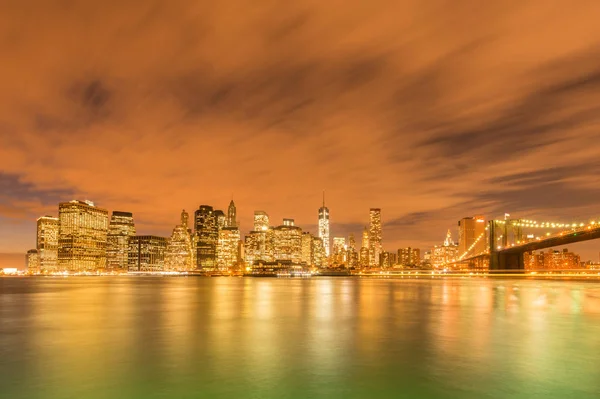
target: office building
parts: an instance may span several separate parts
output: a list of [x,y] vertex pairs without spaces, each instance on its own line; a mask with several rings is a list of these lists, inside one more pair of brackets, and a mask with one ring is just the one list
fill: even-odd
[[308,232],[302,232],[302,254],[301,259],[302,263],[308,266],[312,266],[314,264],[313,255],[313,235]]
[[218,236],[217,255],[217,268],[222,271],[228,270],[238,266],[239,260],[239,252],[240,232],[237,227],[224,227],[219,230]]
[[333,237],[333,248],[332,263],[340,265],[345,264],[346,260],[346,253],[347,249],[345,237]]
[[328,266],[327,262],[327,258],[323,242],[320,237],[312,236],[312,262],[314,266],[319,267],[324,267]]
[[171,236],[167,241],[167,245],[165,253],[165,270],[170,271],[188,271],[192,270],[196,267],[195,263],[193,235],[191,230],[189,227],[189,216],[187,212],[183,210],[180,217],[180,224],[176,225]]
[[321,208],[319,208],[318,215],[318,236],[322,240],[325,251],[326,257],[330,257],[330,222],[329,209],[325,205],[325,197],[323,192],[323,204]]
[[244,248],[244,258],[246,265],[251,266],[256,261],[262,261],[266,262],[268,258],[266,254],[266,239],[267,231],[250,231],[246,237],[245,235]]
[[458,252],[459,256],[468,253],[468,255],[476,255],[482,253],[486,250],[486,239],[485,234],[486,224],[483,216],[475,216],[473,217],[465,217],[458,222],[459,232]]
[[381,209],[377,208],[371,208],[370,211],[369,238],[369,265],[372,267],[379,267],[379,257],[382,250],[382,232]]
[[108,211],[97,207],[90,201],[74,201],[59,203],[59,229],[58,252],[58,270],[73,272],[87,272],[106,268],[106,254],[108,227]]
[[39,254],[37,249],[32,249],[27,251],[26,258],[26,267],[28,272],[33,273],[39,273],[40,271],[40,259]]
[[214,210],[214,217],[216,221],[217,227],[218,228],[226,227],[227,225],[227,217],[223,211],[221,210]]
[[361,249],[359,255],[359,264],[361,268],[366,268],[370,266],[369,257],[369,230],[365,227],[364,227],[362,235]]
[[109,225],[107,237],[107,269],[116,270],[128,270],[129,238],[136,234],[134,222],[132,213],[128,212],[114,211],[113,210]]
[[208,271],[216,269],[216,250],[218,238],[218,222],[217,217],[221,217],[221,210],[216,216],[212,206],[205,205],[201,205],[195,213],[195,222],[194,224],[196,240],[196,268]]
[[57,270],[58,256],[59,221],[58,218],[50,216],[43,216],[37,219],[37,240],[36,245],[38,257],[39,269],[43,271],[48,271],[52,272]]
[[287,225],[282,225],[271,229],[273,238],[273,250],[274,254],[273,257],[275,261],[289,260],[294,264],[300,264],[302,261],[302,231],[300,227]]
[[259,210],[254,212],[254,231],[266,231],[268,230],[270,225],[269,222],[269,217],[267,213]]
[[441,269],[446,268],[451,269],[460,268],[454,262],[458,260],[458,244],[453,241],[450,230],[448,230],[446,238],[443,244],[444,245],[436,246],[431,250],[431,260],[430,260],[432,268]]
[[380,262],[379,267],[382,268],[390,268],[394,266],[397,262],[397,257],[396,253],[390,252],[382,251],[380,255]]
[[167,238],[157,236],[148,235],[144,236],[132,236],[129,240],[129,250],[128,263],[130,271],[157,272],[165,271],[165,256],[167,245]]
[[410,266],[412,267],[421,265],[420,253],[420,249],[408,247],[409,248],[402,248],[398,249],[397,254],[397,264],[403,266]]
[[226,222],[227,227],[238,227],[236,206],[233,200],[234,199],[232,199],[229,205],[227,215],[227,224]]

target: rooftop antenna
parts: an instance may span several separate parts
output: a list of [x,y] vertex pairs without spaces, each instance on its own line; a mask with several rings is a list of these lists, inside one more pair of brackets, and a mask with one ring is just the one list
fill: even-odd
[[325,208],[325,190],[323,190],[323,208]]

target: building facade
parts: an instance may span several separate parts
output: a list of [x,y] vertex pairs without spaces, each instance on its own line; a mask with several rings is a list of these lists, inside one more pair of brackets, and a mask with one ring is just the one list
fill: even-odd
[[237,212],[235,204],[232,198],[228,207],[227,218],[227,224],[226,222],[227,227],[238,227],[237,216]]
[[300,264],[302,261],[302,232],[301,228],[297,226],[282,225],[271,229],[273,233],[273,239],[274,261],[279,261],[288,260],[295,264]]
[[268,230],[270,226],[269,221],[269,217],[267,213],[259,210],[254,212],[254,230],[252,231],[266,231]]
[[113,211],[110,221],[107,236],[107,268],[113,270],[128,270],[128,265],[129,239],[136,234],[134,222],[132,213],[128,212]]
[[40,271],[40,259],[39,254],[37,249],[32,249],[27,251],[26,258],[26,267],[28,272],[33,273],[39,273]]
[[473,217],[465,217],[458,222],[459,232],[458,250],[459,256],[463,254],[476,255],[482,253],[486,250],[486,236],[485,238],[486,224],[483,216],[475,216]]
[[325,199],[323,194],[323,204],[321,208],[319,208],[318,215],[318,236],[322,240],[325,251],[326,257],[329,257],[331,253],[330,250],[330,220],[329,209],[325,205]]
[[130,271],[155,272],[160,272],[165,271],[165,256],[167,245],[167,238],[158,236],[147,235],[145,236],[131,236],[129,242],[129,246],[128,263]]
[[37,239],[36,243],[39,265],[39,270],[52,272],[57,270],[58,266],[58,249],[59,227],[59,219],[51,216],[44,216],[37,219]]
[[216,259],[216,250],[218,239],[218,218],[220,218],[221,211],[216,215],[212,206],[205,205],[201,205],[195,213],[195,220],[194,224],[196,240],[196,268],[209,271],[216,269],[217,264]]
[[379,257],[382,250],[382,232],[381,209],[377,208],[371,208],[370,211],[369,238],[369,265],[372,267],[378,267],[380,262],[379,261]]
[[334,237],[333,240],[332,263],[340,265],[346,263],[347,248],[346,241],[346,237]]
[[408,247],[406,248],[402,248],[398,249],[397,254],[397,264],[404,266],[409,266],[413,267],[421,265],[421,256],[420,249]]
[[108,225],[108,211],[97,207],[90,201],[74,201],[59,203],[59,228],[58,251],[58,270],[73,272],[89,272],[106,268],[106,256]]
[[168,271],[189,271],[195,268],[194,244],[192,231],[189,227],[189,216],[187,212],[183,210],[180,217],[180,223],[174,228],[171,236],[167,241],[167,245],[165,253],[165,269]]
[[370,266],[369,257],[369,230],[365,226],[362,235],[362,239],[361,246],[359,254],[359,264],[361,268],[367,268]]
[[222,271],[226,271],[238,266],[239,262],[239,252],[240,232],[237,227],[224,227],[219,230],[217,250],[217,268]]
[[448,230],[446,238],[442,246],[435,246],[431,251],[431,258],[430,262],[432,267],[437,269],[450,268],[455,268],[459,267],[453,263],[458,260],[459,253],[458,252],[458,244],[453,241],[450,230]]

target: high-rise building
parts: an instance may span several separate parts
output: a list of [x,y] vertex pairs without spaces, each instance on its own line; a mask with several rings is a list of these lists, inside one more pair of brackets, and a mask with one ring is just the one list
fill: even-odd
[[267,213],[259,210],[254,212],[254,231],[267,231],[269,228],[269,217]]
[[459,237],[458,248],[459,256],[468,252],[471,255],[476,255],[485,251],[486,247],[486,241],[485,232],[486,224],[483,216],[476,216],[472,217],[465,217],[458,222],[459,232]]
[[237,227],[225,227],[220,229],[218,234],[217,257],[217,266],[219,270],[224,271],[231,269],[235,266],[237,266],[239,261],[239,252],[240,232]]
[[360,250],[359,257],[359,261],[360,267],[364,268],[369,267],[370,264],[369,259],[369,230],[365,227],[364,227],[362,235],[361,249]]
[[313,235],[308,232],[302,232],[302,262],[308,266],[313,266],[313,250],[312,252],[313,244]]
[[58,252],[58,269],[73,272],[93,271],[106,268],[106,254],[108,227],[108,211],[97,207],[90,201],[74,201],[59,203],[59,229]]
[[132,213],[128,212],[113,211],[109,225],[107,237],[107,269],[128,270],[129,238],[136,234],[134,222]]
[[325,252],[325,248],[323,242],[320,237],[312,236],[312,255],[313,259],[312,262],[314,266],[319,267],[323,267],[327,266],[327,257]]
[[290,260],[294,264],[300,264],[302,261],[302,232],[301,228],[297,226],[282,225],[271,229],[273,233],[274,261]]
[[323,203],[321,208],[319,208],[318,217],[318,236],[322,240],[325,251],[326,256],[329,257],[330,255],[330,222],[329,209],[325,205],[325,196],[323,192]]
[[345,237],[334,237],[333,240],[333,260],[332,258],[333,263],[338,265],[345,264],[346,260],[346,253],[347,249]]
[[165,254],[165,269],[168,271],[188,271],[195,268],[194,257],[194,250],[193,235],[191,229],[189,229],[189,214],[183,209],[180,219],[180,224],[175,227],[170,238],[168,239]]
[[226,227],[227,225],[227,217],[223,211],[221,210],[214,210],[214,216],[218,228]]
[[266,252],[266,239],[267,231],[250,231],[248,235],[245,237],[244,248],[244,259],[247,266],[252,266],[255,261],[262,261],[264,262],[269,261]]
[[380,262],[379,267],[384,268],[390,268],[394,266],[397,262],[397,258],[395,253],[390,252],[382,251],[380,255]]
[[58,249],[59,223],[59,219],[51,216],[44,216],[37,219],[37,241],[36,245],[39,263],[39,269],[45,271],[57,271]]
[[216,250],[218,238],[218,221],[214,211],[212,206],[205,205],[201,205],[195,213],[195,223],[194,223],[196,239],[196,265],[198,269],[209,270],[214,270],[216,267]]
[[358,254],[356,250],[356,242],[355,237],[353,233],[352,232],[349,236],[347,250],[347,266],[350,268],[354,268],[358,266],[358,263],[359,259]]
[[408,247],[406,248],[402,248],[398,249],[397,254],[397,264],[404,266],[418,266],[421,264],[420,253],[420,249]]
[[371,208],[370,211],[369,239],[369,265],[372,267],[379,267],[379,257],[382,250],[382,230],[381,213],[381,209],[377,208]]
[[450,230],[448,230],[444,243],[440,246],[435,246],[431,251],[431,266],[437,269],[446,268],[456,268],[460,266],[453,264],[458,258],[458,246],[452,239]]
[[26,263],[27,271],[31,273],[36,273],[40,272],[40,259],[39,254],[37,249],[31,249],[27,251],[26,258]]
[[229,205],[227,215],[227,224],[226,222],[227,227],[238,227],[237,218],[237,213],[235,204],[233,200],[234,199],[232,199]]
[[143,271],[154,272],[165,271],[165,255],[167,244],[167,238],[156,236],[148,235],[146,236],[132,236],[129,240],[129,251],[128,262],[130,271]]

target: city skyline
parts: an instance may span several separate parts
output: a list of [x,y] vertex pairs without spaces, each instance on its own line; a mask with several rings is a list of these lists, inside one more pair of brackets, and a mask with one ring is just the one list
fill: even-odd
[[[201,203],[214,204],[224,211],[233,192],[239,221],[245,230],[252,223],[252,211],[264,208],[274,220],[293,216],[300,227],[314,231],[314,210],[324,187],[331,212],[331,235],[361,237],[366,208],[383,208],[384,246],[425,248],[440,242],[460,218],[477,215],[496,218],[506,212],[525,218],[571,221],[600,214],[597,148],[599,119],[595,107],[600,79],[598,64],[600,28],[592,16],[600,14],[600,5],[592,2],[574,8],[567,2],[548,8],[539,0],[481,7],[436,3],[423,9],[407,1],[392,5],[375,2],[369,9],[349,8],[340,15],[339,4],[300,1],[289,7],[239,2],[255,10],[250,16],[231,16],[227,7],[216,3],[209,7],[178,0],[168,3],[149,1],[139,5],[118,2],[21,5],[16,2],[0,6],[0,35],[5,69],[0,81],[0,254],[29,251],[36,230],[31,221],[47,214],[56,216],[55,203],[88,197],[105,208],[135,212],[139,232],[169,236],[182,208],[192,211]],[[599,245],[582,243],[582,259],[598,259]]]

